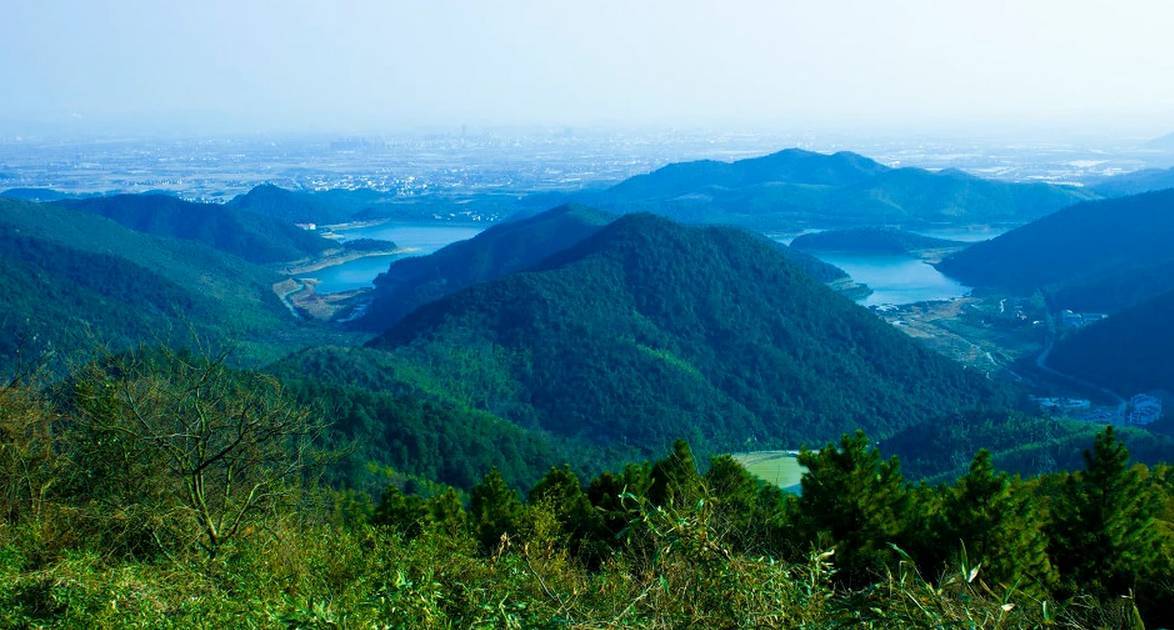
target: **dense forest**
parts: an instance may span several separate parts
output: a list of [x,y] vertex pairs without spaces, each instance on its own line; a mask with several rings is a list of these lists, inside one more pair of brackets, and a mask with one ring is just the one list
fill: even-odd
[[161,236],[195,241],[255,263],[269,263],[295,260],[317,254],[337,246],[334,242],[287,222],[220,204],[207,204],[188,202],[169,195],[134,195],[124,194],[58,202],[72,209],[98,214],[136,231]]
[[585,478],[562,466],[552,467],[523,495],[492,470],[466,493],[409,477],[392,477],[378,500],[316,481],[337,455],[323,440],[328,425],[317,411],[300,407],[282,385],[268,376],[226,369],[223,358],[147,351],[102,357],[48,388],[23,378],[0,388],[0,624],[8,626],[252,626],[533,627],[537,626],[770,627],[1135,627],[1171,624],[1174,482],[1170,467],[1136,465],[1111,427],[1089,442],[1080,470],[1023,479],[1000,472],[987,452],[979,450],[957,481],[929,486],[906,482],[898,459],[884,459],[861,432],[799,455],[806,470],[798,497],[757,481],[729,456],[697,463],[687,442],[679,441],[657,459]]
[[101,345],[120,350],[140,342],[187,344],[195,340],[235,349],[234,360],[243,365],[261,366],[304,346],[333,342],[353,342],[351,335],[293,319],[272,288],[282,278],[275,272],[194,241],[160,237],[132,230],[102,216],[54,204],[39,204],[0,198],[0,288],[5,294],[4,311],[0,319],[0,375],[11,374],[18,352],[26,361],[49,362],[60,369]]
[[1125,396],[1152,390],[1174,391],[1174,337],[1169,330],[1174,318],[1174,291],[1170,291],[1080,330],[1059,342],[1049,358],[1050,364],[1060,370],[1105,386]]
[[376,278],[370,304],[356,325],[381,333],[420,306],[469,286],[533,266],[543,259],[584,239],[615,218],[611,215],[580,206],[566,205],[532,216],[505,222],[491,227],[471,239],[454,243],[426,256],[405,258],[393,262],[387,271]]
[[[381,333],[395,324],[405,316],[423,305],[473,285],[537,266],[547,258],[580,242],[615,220],[616,216],[583,206],[571,204],[502,222],[467,240],[451,244],[429,255],[399,259],[375,279],[374,288],[362,316],[354,319],[353,326]],[[770,241],[793,263],[813,278],[825,283],[845,282],[848,290],[859,290],[859,285],[851,285],[845,271],[801,251]]]
[[425,390],[446,392],[462,402],[524,426],[604,444],[625,444],[653,453],[676,437],[686,437],[704,449],[791,447],[828,439],[856,426],[882,436],[953,409],[1014,404],[1015,393],[932,352],[810,277],[769,240],[733,228],[685,227],[651,215],[628,215],[534,269],[474,286],[421,307],[368,345],[394,354],[403,375]]

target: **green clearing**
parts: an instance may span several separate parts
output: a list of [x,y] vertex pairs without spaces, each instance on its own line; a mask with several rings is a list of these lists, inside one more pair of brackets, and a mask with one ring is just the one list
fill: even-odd
[[807,469],[798,463],[796,451],[775,451],[760,451],[730,454],[734,458],[752,474],[787,491],[798,493],[801,478]]

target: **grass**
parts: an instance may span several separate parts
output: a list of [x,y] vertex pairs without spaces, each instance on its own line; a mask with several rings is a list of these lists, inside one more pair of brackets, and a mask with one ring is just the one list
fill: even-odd
[[787,491],[798,493],[801,477],[806,471],[805,467],[801,466],[794,451],[755,451],[744,453],[736,453],[731,455],[752,474],[763,480],[776,485]]

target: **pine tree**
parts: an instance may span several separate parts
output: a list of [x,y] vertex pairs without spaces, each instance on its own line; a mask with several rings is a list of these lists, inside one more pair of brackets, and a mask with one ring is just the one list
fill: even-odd
[[1070,593],[1079,590],[1108,598],[1130,594],[1162,561],[1162,549],[1154,518],[1160,506],[1143,481],[1137,469],[1130,467],[1128,451],[1110,426],[1097,436],[1092,450],[1084,453],[1086,470],[1069,476],[1053,509],[1051,553],[1066,588]]
[[956,555],[963,553],[969,567],[981,565],[981,575],[987,583],[1007,585],[1019,584],[1020,588],[1045,589],[1055,582],[1056,574],[1047,555],[1047,539],[1042,530],[1042,515],[1031,494],[1021,483],[994,469],[990,453],[984,449],[979,451],[965,475],[948,491],[944,503],[944,542],[955,550]]
[[694,505],[702,497],[702,488],[701,479],[697,472],[695,461],[687,441],[678,439],[674,442],[672,450],[666,457],[653,465],[651,473],[651,481],[648,491],[648,499],[655,505],[669,507],[682,507]]
[[507,484],[499,471],[495,468],[489,471],[478,485],[472,489],[470,500],[470,523],[475,535],[482,546],[487,551],[495,549],[499,544],[503,535],[514,536],[520,531],[524,517],[524,508],[517,493]]
[[781,490],[763,483],[750,474],[738,461],[727,455],[711,458],[710,467],[704,478],[710,498],[715,505],[714,526],[718,527],[723,537],[741,549],[773,550],[776,546],[775,539],[783,514],[783,499]]
[[530,504],[543,506],[550,509],[559,526],[566,545],[572,554],[583,559],[591,566],[595,566],[609,550],[608,542],[602,517],[593,507],[577,476],[573,473],[568,465],[553,468],[529,491],[528,500]]
[[904,482],[896,458],[883,461],[877,449],[871,447],[862,431],[842,438],[839,447],[830,444],[817,452],[803,451],[798,461],[809,470],[801,482],[802,493],[798,505],[801,526],[807,538],[821,545],[834,545],[836,566],[842,577],[849,584],[866,583],[897,557],[891,546],[904,544],[912,501]]

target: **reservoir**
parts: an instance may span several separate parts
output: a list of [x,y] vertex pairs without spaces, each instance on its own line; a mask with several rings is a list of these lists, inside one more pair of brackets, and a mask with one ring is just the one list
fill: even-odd
[[[917,256],[910,254],[870,254],[843,252],[811,252],[816,257],[845,271],[856,282],[866,284],[874,291],[869,295],[856,301],[865,306],[900,305],[926,301],[948,300],[968,295],[971,288],[946,276]],[[908,231],[921,235],[970,243],[992,239],[1015,227],[1008,225],[944,225],[936,227],[912,228]],[[774,239],[787,244],[800,234],[823,231],[818,229],[810,229],[798,234],[772,235]]]
[[874,292],[857,302],[866,306],[899,305],[925,301],[946,300],[968,295],[970,288],[946,276],[919,258],[909,255],[859,255],[821,252],[815,256],[842,269],[856,282],[867,284]]
[[298,277],[318,279],[317,293],[329,293],[354,290],[369,287],[376,276],[385,271],[395,259],[411,256],[426,255],[454,242],[471,238],[487,227],[479,224],[417,224],[385,223],[377,225],[338,231],[344,240],[369,238],[394,241],[398,247],[413,250],[407,253],[396,255],[370,256],[331,266]]

